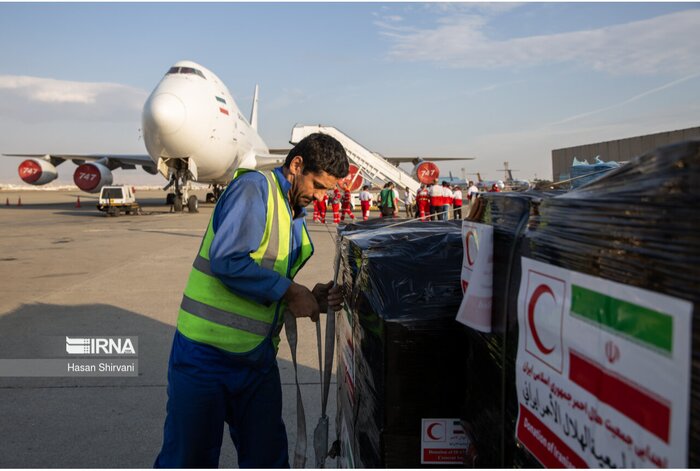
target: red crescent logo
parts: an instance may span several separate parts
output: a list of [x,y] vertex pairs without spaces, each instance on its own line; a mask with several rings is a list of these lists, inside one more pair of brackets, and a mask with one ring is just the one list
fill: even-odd
[[554,351],[554,347],[548,348],[543,344],[536,329],[534,318],[534,309],[540,296],[546,293],[550,295],[556,302],[556,299],[550,287],[544,284],[541,284],[534,290],[528,306],[528,324],[531,330],[533,339],[538,349],[547,355]]
[[444,437],[434,435],[433,430],[434,428],[443,425],[440,423],[432,423],[427,429],[427,434],[430,439],[435,440],[442,440],[443,438]]
[[466,251],[467,261],[469,266],[473,266],[474,262],[471,258],[470,250],[469,247],[469,243],[470,237],[473,239],[474,235],[473,231],[471,231],[467,233],[466,240]]

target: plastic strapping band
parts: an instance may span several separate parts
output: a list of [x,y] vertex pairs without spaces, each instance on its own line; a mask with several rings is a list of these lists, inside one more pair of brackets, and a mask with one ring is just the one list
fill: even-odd
[[298,379],[296,352],[297,348],[297,331],[296,318],[289,310],[285,310],[284,314],[286,335],[290,346],[291,353],[295,374],[295,378],[297,393],[297,436],[294,454],[292,467],[297,468],[304,468],[306,463],[306,453],[307,445],[306,426],[304,409],[302,397]]

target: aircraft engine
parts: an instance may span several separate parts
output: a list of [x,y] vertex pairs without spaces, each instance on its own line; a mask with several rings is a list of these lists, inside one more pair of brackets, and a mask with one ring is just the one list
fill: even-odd
[[339,180],[337,184],[340,188],[344,189],[346,188],[353,192],[357,191],[363,186],[364,180],[357,166],[353,164],[349,164],[349,171],[348,175],[344,178]]
[[18,168],[18,172],[21,179],[26,183],[33,185],[44,185],[56,179],[58,175],[55,166],[47,161],[39,159],[28,159],[21,163]]
[[414,168],[412,172],[413,177],[417,179],[420,183],[428,185],[435,183],[439,177],[439,171],[438,167],[434,162],[430,161],[422,161],[417,164]]
[[96,193],[100,191],[103,186],[111,184],[113,180],[111,171],[103,165],[98,163],[85,163],[78,166],[73,176],[74,183],[83,191],[90,193]]

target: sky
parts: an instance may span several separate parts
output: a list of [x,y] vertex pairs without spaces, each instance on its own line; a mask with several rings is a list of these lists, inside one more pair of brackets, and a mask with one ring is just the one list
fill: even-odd
[[[551,153],[553,149],[698,126],[700,114],[700,3],[82,3],[0,3],[0,153],[145,153],[140,126],[142,104],[171,65],[179,60],[194,60],[217,74],[225,82],[242,112],[249,114],[255,85],[260,84],[259,132],[270,148],[288,147],[292,127],[297,123],[333,125],[368,148],[388,156],[433,156],[476,157],[475,161],[440,163],[441,173],[470,177],[478,171],[485,178],[503,178],[503,162],[508,160],[516,178],[552,178]],[[139,170],[115,171],[115,183],[162,184],[164,180]],[[0,183],[21,183],[16,171],[21,159],[0,156]],[[68,162],[59,167],[59,181],[70,182],[75,165]]]

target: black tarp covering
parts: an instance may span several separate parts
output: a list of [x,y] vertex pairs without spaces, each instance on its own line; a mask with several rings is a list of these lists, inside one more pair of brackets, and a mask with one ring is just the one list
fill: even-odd
[[[515,359],[517,348],[517,294],[520,278],[520,262],[517,250],[517,241],[522,239],[522,235],[531,214],[536,213],[540,202],[549,195],[537,192],[521,193],[484,193],[470,214],[471,220],[494,226],[493,245],[493,278],[492,332],[487,334],[463,326],[469,339],[465,346],[467,350],[467,376],[478,377],[480,381],[468,383],[463,417],[468,427],[477,455],[475,467],[512,467],[515,442],[514,432],[517,413],[514,378]],[[536,461],[520,463],[526,467],[538,466]]]
[[[348,434],[339,439],[349,440],[353,455],[352,463],[358,467],[421,467],[421,418],[459,418],[465,392],[466,375],[464,350],[465,332],[454,319],[462,297],[459,279],[462,259],[461,222],[409,222],[396,226],[397,220],[372,220],[340,228],[341,271],[340,279],[345,291],[348,310],[339,314],[340,320],[338,344],[339,366],[338,426],[348,428]],[[351,330],[351,339],[341,333],[346,328]],[[352,373],[344,371],[347,362]]]
[[[459,412],[475,445],[477,467],[537,467],[540,463],[514,440],[518,403],[515,387],[515,365],[518,337],[517,306],[522,256],[561,268],[686,300],[693,304],[691,346],[690,411],[687,466],[700,468],[700,345],[700,141],[690,141],[657,149],[569,193],[485,193],[471,210],[470,219],[494,226],[493,333],[481,333],[452,322],[462,298],[459,282],[462,253],[459,223],[412,223],[388,228],[397,220],[377,220],[350,225],[341,230],[342,281],[346,291],[354,351],[354,401],[341,400],[344,385],[339,371],[339,415],[347,417],[357,467],[416,467],[420,465],[420,403],[436,405],[436,393],[448,390],[461,394]],[[458,359],[450,368],[461,368],[462,375],[452,375],[447,389],[440,381],[446,373],[429,369],[447,355]],[[454,417],[451,397],[437,401],[444,409],[431,409],[422,417]],[[437,346],[444,355],[424,356],[417,352],[432,351]],[[432,322],[424,323],[426,314]]]
[[700,141],[695,140],[663,147],[644,155],[592,182],[564,195],[544,200],[539,207],[539,214],[531,218],[521,249],[523,256],[560,267],[693,302],[691,346],[691,388],[688,467],[700,467],[700,384],[700,227]]
[[477,465],[487,467],[534,467],[540,464],[514,440],[517,405],[514,368],[518,342],[517,309],[516,304],[521,273],[520,261],[523,256],[563,268],[687,300],[693,302],[690,420],[688,466],[700,467],[700,448],[694,445],[700,442],[700,333],[698,304],[700,297],[700,141],[691,141],[661,148],[643,156],[591,183],[565,194],[506,194],[488,193],[481,196],[479,206],[470,215],[473,220],[494,225],[494,272],[493,333],[486,334],[467,329],[469,338],[468,376],[478,374],[483,380],[482,384],[468,383],[464,417],[472,435],[478,456]]

